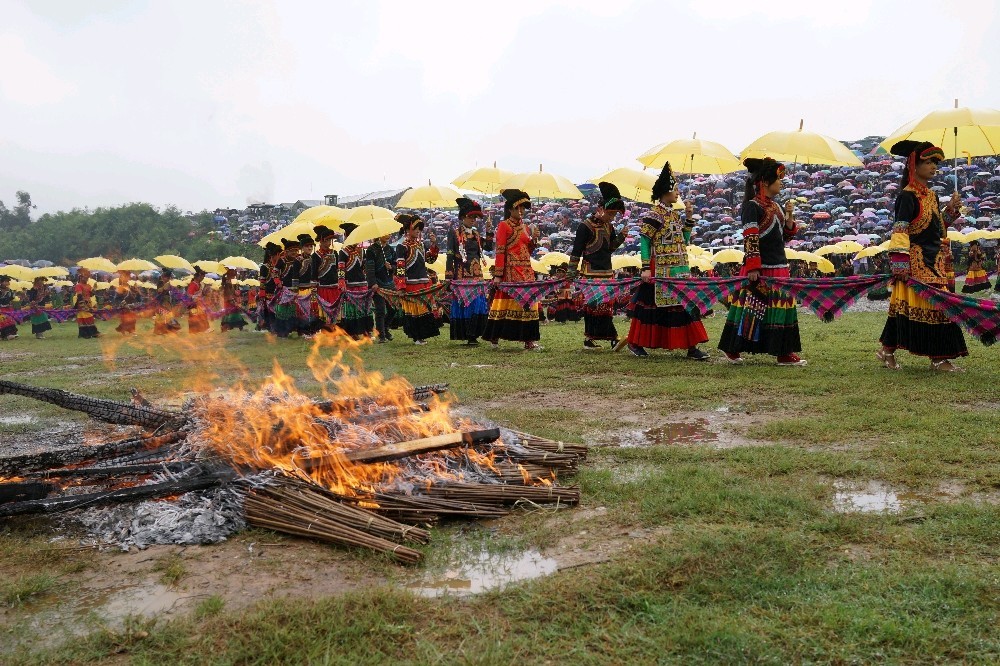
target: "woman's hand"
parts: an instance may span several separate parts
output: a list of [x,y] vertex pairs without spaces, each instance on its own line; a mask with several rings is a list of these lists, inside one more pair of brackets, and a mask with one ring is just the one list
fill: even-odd
[[752,270],[747,272],[747,277],[750,282],[757,282],[760,276],[760,270]]

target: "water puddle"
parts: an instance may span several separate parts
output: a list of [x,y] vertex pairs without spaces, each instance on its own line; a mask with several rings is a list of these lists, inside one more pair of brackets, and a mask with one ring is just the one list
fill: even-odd
[[0,417],[0,424],[5,425],[24,425],[36,423],[38,421],[37,417],[29,415],[20,415],[16,416],[12,416]]
[[709,427],[709,420],[702,418],[698,418],[688,421],[667,423],[650,429],[627,432],[618,437],[617,443],[621,447],[628,448],[652,446],[685,445],[698,444],[718,441],[720,435]]
[[147,617],[151,617],[157,614],[172,611],[185,596],[176,591],[159,584],[154,584],[148,586],[129,588],[116,592],[109,596],[102,606],[94,609],[98,614],[112,620],[119,620],[131,615],[141,615]]
[[459,562],[453,564],[442,573],[430,573],[422,579],[406,586],[409,590],[418,595],[426,597],[436,597],[446,595],[465,596],[503,588],[515,582],[536,578],[554,573],[558,568],[557,562],[553,559],[542,556],[540,552],[532,550],[515,553],[491,553],[483,551],[464,555]]
[[903,500],[898,493],[882,482],[872,481],[860,485],[837,481],[833,484],[836,490],[834,497],[834,509],[840,513],[901,513],[904,507]]

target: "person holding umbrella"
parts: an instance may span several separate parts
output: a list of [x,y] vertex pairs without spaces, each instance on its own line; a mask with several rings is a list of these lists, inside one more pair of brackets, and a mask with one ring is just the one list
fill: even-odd
[[5,341],[19,337],[15,319],[2,311],[13,308],[14,295],[13,291],[10,287],[11,277],[7,275],[0,275],[0,341]]
[[188,313],[188,328],[189,334],[198,334],[209,330],[209,322],[202,296],[203,290],[203,283],[206,273],[200,266],[195,266],[195,271],[193,276],[186,288],[186,294],[191,300]]
[[531,254],[538,240],[537,228],[530,234],[524,220],[524,213],[532,208],[529,194],[517,189],[505,189],[501,193],[505,201],[504,206],[505,219],[496,226],[496,252],[493,276],[494,291],[483,339],[490,341],[494,349],[498,348],[500,339],[523,342],[525,350],[534,351],[540,350],[539,304],[526,309],[499,289],[501,282],[534,282],[535,274],[531,262]]
[[962,293],[974,293],[980,291],[992,289],[992,285],[985,270],[984,265],[986,258],[985,254],[981,248],[978,240],[973,240],[969,243],[968,258],[968,264],[965,282],[962,288]]
[[[346,286],[342,273],[344,268],[339,252],[334,249],[332,245],[336,232],[324,225],[317,225],[314,229],[318,246],[313,256],[313,276],[316,282],[316,295],[325,305],[333,306],[337,302]],[[333,330],[338,322],[326,320],[321,328],[327,330]],[[321,306],[321,317],[324,311]]]
[[[365,273],[364,256],[363,250],[360,244],[344,245],[339,252],[339,263],[342,279],[343,290],[362,294],[369,289],[367,277]],[[352,303],[345,303],[341,310],[341,316],[340,327],[355,340],[370,336],[372,332],[374,323],[370,309],[366,311],[359,308]],[[343,223],[342,228],[345,238],[358,226],[351,223]]]
[[[477,222],[484,214],[480,204],[470,199],[463,197],[456,199],[459,209],[457,226],[448,232],[446,274],[450,280],[482,280],[482,247]],[[485,297],[479,294],[468,306],[463,307],[457,298],[452,300],[449,324],[451,340],[465,340],[468,346],[475,346],[479,344],[477,339],[485,329],[489,307]]]
[[394,286],[393,279],[395,255],[389,244],[390,236],[386,235],[379,238],[366,249],[364,257],[364,267],[367,283],[369,288],[377,287],[372,300],[375,318],[375,326],[378,333],[377,343],[386,343],[393,339],[388,324],[389,304],[379,290],[392,290]]
[[875,355],[885,368],[896,370],[901,367],[893,355],[900,347],[915,355],[928,357],[934,371],[953,372],[960,370],[952,360],[968,354],[963,334],[959,326],[949,320],[927,300],[919,296],[907,282],[911,278],[941,290],[953,290],[954,280],[953,263],[947,229],[959,216],[960,195],[955,191],[943,215],[939,209],[938,194],[927,185],[937,172],[938,163],[944,159],[943,149],[928,142],[905,140],[893,144],[890,153],[907,158],[902,181],[906,185],[898,194],[895,203],[895,221],[888,251],[894,279],[887,321],[880,338],[882,347]]
[[26,295],[28,308],[31,309],[30,321],[32,326],[32,333],[36,339],[44,339],[46,332],[53,329],[48,316],[43,309],[45,303],[51,300],[51,293],[47,285],[45,276],[34,277],[32,288],[27,290]]
[[[431,284],[425,261],[425,251],[421,235],[424,228],[424,222],[417,214],[401,213],[394,218],[402,225],[404,240],[397,246],[395,287],[402,292],[415,292],[429,288]],[[418,345],[425,345],[427,338],[439,336],[439,326],[431,309],[424,303],[415,299],[406,299],[402,301],[403,317],[403,332]]]
[[[610,279],[614,277],[611,261],[611,254],[624,243],[626,236],[612,226],[616,217],[625,211],[625,205],[618,187],[611,183],[602,181],[598,185],[602,199],[595,212],[578,225],[568,267],[568,277],[573,280],[577,275],[577,267],[582,264],[579,273],[585,279]],[[611,302],[595,305],[583,304],[584,332],[583,349],[588,350],[600,349],[597,340],[609,340],[613,349],[618,341],[618,334],[613,322]]]
[[271,307],[280,281],[276,279],[275,265],[281,255],[282,249],[280,245],[269,241],[264,246],[264,259],[260,267],[259,279],[260,283],[258,295],[257,322],[255,331],[275,333],[274,316]]
[[709,355],[696,346],[708,341],[708,335],[700,319],[688,312],[677,300],[666,295],[650,281],[655,277],[664,278],[685,277],[690,275],[686,248],[694,225],[692,203],[686,203],[684,221],[672,206],[680,197],[670,163],[666,162],[652,188],[652,199],[655,204],[643,218],[640,227],[640,246],[643,282],[636,291],[632,301],[632,320],[627,338],[628,348],[633,355],[642,358],[649,357],[646,348],[672,349],[686,349],[689,360],[708,361]]
[[295,238],[283,238],[282,242],[283,248],[275,264],[273,274],[278,292],[274,309],[274,333],[280,338],[286,338],[296,329],[296,315],[297,307],[295,301],[298,292],[300,260],[299,254],[300,248],[299,241]]
[[76,318],[78,326],[78,338],[97,338],[101,335],[96,326],[93,308],[97,305],[93,293],[93,289],[89,283],[89,271],[81,269],[78,274],[71,305],[77,311]]
[[789,277],[790,272],[785,253],[785,242],[793,238],[798,228],[794,218],[794,202],[790,200],[785,204],[784,213],[774,199],[781,191],[785,166],[768,157],[748,158],[743,161],[749,172],[745,188],[745,199],[741,210],[745,255],[741,275],[748,277],[748,283],[734,298],[718,346],[731,364],[743,363],[741,352],[770,354],[777,357],[777,364],[783,366],[804,366],[807,362],[798,356],[801,346],[795,301],[764,283],[760,277]]
[[222,332],[226,332],[235,328],[242,331],[248,322],[242,317],[239,294],[234,283],[236,276],[236,269],[226,265],[226,271],[222,278],[221,285],[221,292],[223,303],[223,315],[220,323]]

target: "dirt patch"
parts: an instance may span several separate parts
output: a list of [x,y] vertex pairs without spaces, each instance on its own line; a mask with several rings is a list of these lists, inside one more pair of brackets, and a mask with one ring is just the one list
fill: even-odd
[[9,377],[31,377],[55,374],[79,369],[83,367],[81,364],[72,364],[55,365],[33,370],[15,372],[6,374]]
[[709,411],[693,411],[665,417],[651,415],[640,420],[636,419],[635,415],[623,416],[622,421],[631,421],[640,425],[606,433],[591,433],[588,441],[603,440],[604,445],[628,448],[656,446],[708,446],[718,449],[726,449],[749,446],[769,446],[772,442],[750,439],[745,434],[747,429],[766,420],[771,417],[731,411],[727,406]]
[[18,352],[0,351],[0,362],[34,357],[36,354],[32,352]]

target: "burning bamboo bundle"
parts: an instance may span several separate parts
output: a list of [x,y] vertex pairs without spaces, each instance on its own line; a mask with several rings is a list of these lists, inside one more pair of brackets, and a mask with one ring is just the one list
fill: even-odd
[[[79,411],[105,422],[138,426],[143,432],[128,439],[58,451],[47,451],[0,459],[0,518],[33,513],[99,511],[91,507],[142,503],[146,515],[157,514],[150,499],[225,495],[227,506],[204,520],[222,520],[236,511],[250,525],[304,537],[386,553],[400,563],[418,562],[422,554],[410,545],[427,543],[431,535],[423,528],[444,519],[500,518],[518,506],[539,505],[569,506],[579,502],[579,488],[557,486],[557,474],[575,471],[587,448],[477,424],[451,415],[442,384],[411,388],[400,381],[386,387],[357,383],[355,397],[313,400],[282,387],[267,387],[257,392],[233,391],[223,397],[195,396],[178,412],[144,403],[132,404],[1,381],[0,393],[29,397]],[[167,533],[177,511],[146,520]],[[203,508],[210,499],[191,504]]]

